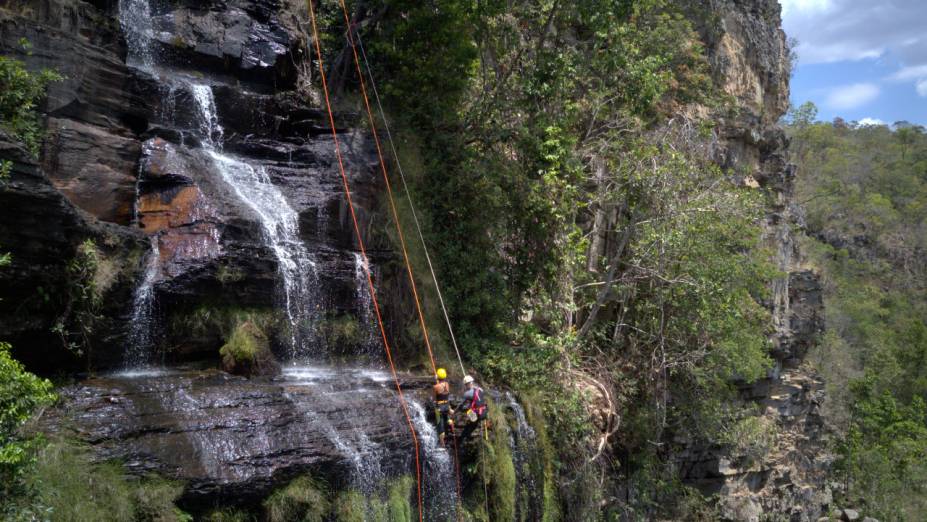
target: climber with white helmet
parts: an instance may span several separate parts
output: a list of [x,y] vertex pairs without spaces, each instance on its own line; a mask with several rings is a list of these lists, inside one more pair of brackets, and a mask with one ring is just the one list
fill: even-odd
[[462,431],[461,438],[465,441],[485,418],[487,413],[487,404],[484,397],[484,392],[482,388],[476,384],[473,376],[467,375],[463,381],[467,389],[457,409],[465,409],[468,422]]

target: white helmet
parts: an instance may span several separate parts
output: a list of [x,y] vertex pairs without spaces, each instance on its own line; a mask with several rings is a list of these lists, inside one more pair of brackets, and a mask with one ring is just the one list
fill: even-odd
[[463,380],[463,383],[466,385],[474,382],[474,378],[472,376],[468,375],[466,375]]

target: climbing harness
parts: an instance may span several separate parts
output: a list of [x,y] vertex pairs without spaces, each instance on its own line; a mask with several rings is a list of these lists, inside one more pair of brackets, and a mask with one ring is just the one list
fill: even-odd
[[414,447],[419,521],[423,522],[423,508],[421,468],[419,443],[392,357],[390,348],[379,306],[375,288],[370,270],[368,257],[355,210],[353,205],[350,188],[343,161],[331,104],[324,67],[314,7],[313,0],[307,0],[316,51],[319,61],[319,71],[337,159],[349,210],[363,260],[363,265],[367,280],[373,306],[384,345],[385,351],[402,409],[409,427]]

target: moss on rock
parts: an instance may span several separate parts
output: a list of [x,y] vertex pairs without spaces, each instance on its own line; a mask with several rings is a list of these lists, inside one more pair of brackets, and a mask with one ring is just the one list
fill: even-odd
[[366,516],[366,500],[364,496],[361,492],[354,490],[347,490],[339,493],[334,502],[333,511],[334,518],[338,522],[365,522]]
[[263,504],[265,517],[268,522],[288,522],[292,521],[309,522],[323,522],[332,507],[329,500],[327,486],[323,483],[308,476],[303,476],[292,481],[284,487],[277,490],[266,499]]
[[387,497],[388,517],[388,522],[411,522],[413,519],[413,508],[411,502],[412,491],[415,484],[414,479],[409,476],[401,476],[391,481],[388,485]]
[[264,331],[256,322],[249,318],[238,323],[220,350],[223,369],[228,372],[236,374],[249,376],[254,374],[265,373],[276,369],[277,365],[270,348],[270,343],[268,337]]
[[480,470],[481,475],[480,479],[486,481],[486,489],[489,494],[488,503],[490,511],[486,520],[515,520],[516,510],[516,473],[509,443],[510,436],[508,424],[502,409],[487,396],[488,408],[488,419],[491,427],[488,440],[481,439]]

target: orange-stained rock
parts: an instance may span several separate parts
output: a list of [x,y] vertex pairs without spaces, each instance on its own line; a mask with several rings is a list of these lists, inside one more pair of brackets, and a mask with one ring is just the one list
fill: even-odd
[[219,232],[215,223],[201,222],[192,225],[169,229],[159,236],[159,248],[161,267],[167,275],[173,277],[179,275],[189,261],[214,258],[221,253]]
[[208,202],[196,185],[189,186],[174,186],[153,192],[140,195],[138,202],[139,221],[141,226],[148,234],[171,228],[189,225],[214,216]]

